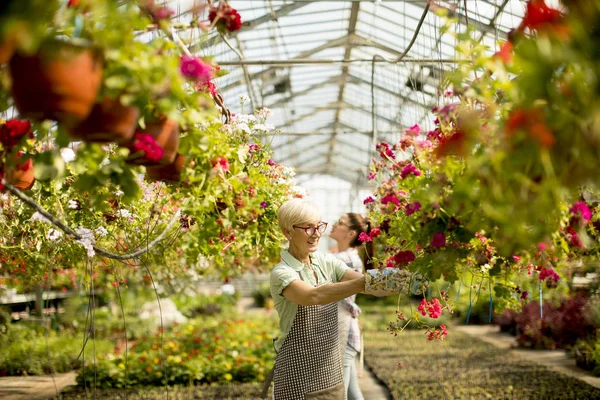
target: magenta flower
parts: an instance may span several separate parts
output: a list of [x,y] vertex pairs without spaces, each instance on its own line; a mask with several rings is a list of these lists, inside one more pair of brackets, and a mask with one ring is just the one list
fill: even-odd
[[261,207],[266,209],[267,207],[268,206],[266,201],[262,201],[260,204],[260,208]]
[[368,176],[368,180],[372,180],[376,178],[376,173],[372,172],[370,172]]
[[512,257],[515,263],[519,263],[519,262],[521,258],[520,256],[514,255]]
[[158,145],[154,138],[151,135],[140,132],[136,132],[134,136],[134,141],[132,145],[134,152],[140,152],[144,153],[146,159],[151,162],[159,162],[162,158],[164,153],[164,149]]
[[168,19],[175,14],[175,12],[167,7],[164,7],[157,10],[153,12],[154,17],[159,20]]
[[410,135],[415,136],[416,136],[420,133],[421,129],[419,125],[417,124],[415,124],[407,130],[405,132]]
[[414,174],[415,176],[419,176],[421,175],[421,171],[416,168],[413,164],[410,163],[404,167],[401,172],[401,176],[403,180],[404,179],[411,174]]
[[558,282],[560,279],[560,277],[556,271],[552,269],[545,269],[540,272],[539,276],[539,280],[546,280],[548,279],[554,283]]
[[399,206],[399,199],[394,195],[388,195],[384,197],[383,197],[381,201],[381,204],[384,205],[391,203],[396,204],[394,205]]
[[375,201],[373,197],[371,196],[370,196],[365,199],[364,198],[363,204],[367,204],[372,203]]
[[584,220],[588,221],[591,219],[592,215],[590,210],[587,204],[583,201],[579,201],[579,202],[574,203],[570,210],[571,213],[577,215],[581,215],[581,216]]
[[364,232],[361,232],[358,238],[359,241],[362,242],[371,242],[372,240],[372,239],[369,235]]
[[412,214],[420,210],[421,208],[421,204],[418,202],[412,202],[414,203],[410,203],[405,206],[405,211],[407,216]]
[[521,300],[525,300],[529,297],[529,293],[527,291],[523,291],[521,294],[520,298]]
[[256,144],[252,143],[253,144],[249,144],[249,152],[252,153],[259,150],[260,148],[260,146]]
[[268,165],[272,166],[276,166],[277,164],[274,160],[270,159],[268,159],[267,162]]
[[433,234],[433,238],[431,242],[431,245],[434,247],[444,247],[446,243],[446,239],[444,234],[439,232]]
[[180,70],[183,76],[189,79],[194,80],[198,82],[207,82],[211,80],[213,76],[212,66],[208,63],[199,58],[185,55],[181,57],[181,61]]

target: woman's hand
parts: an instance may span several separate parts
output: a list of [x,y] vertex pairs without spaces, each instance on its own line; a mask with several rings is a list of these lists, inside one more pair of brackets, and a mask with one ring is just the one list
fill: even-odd
[[322,285],[323,286],[314,287],[299,279],[293,281],[283,290],[282,295],[288,300],[294,303],[305,306],[314,305],[323,305],[342,300],[348,297],[361,292],[365,289],[365,280],[363,276],[359,274],[359,278],[350,280]]

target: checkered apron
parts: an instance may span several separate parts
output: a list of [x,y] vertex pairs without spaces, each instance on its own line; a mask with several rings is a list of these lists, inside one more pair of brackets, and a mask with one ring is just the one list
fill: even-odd
[[321,399],[342,400],[346,398],[343,382],[343,368],[338,335],[338,306],[335,302],[325,305],[303,306],[299,305],[292,327],[277,355],[274,371],[274,400],[280,400]]

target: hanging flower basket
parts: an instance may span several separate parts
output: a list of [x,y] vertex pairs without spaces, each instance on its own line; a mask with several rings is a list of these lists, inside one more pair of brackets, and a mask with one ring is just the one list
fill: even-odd
[[59,40],[52,40],[41,47],[37,54],[29,56],[16,53],[10,61],[10,70],[13,81],[12,91],[16,107],[21,114],[37,119],[50,119],[71,124],[77,123],[83,120],[90,114],[100,87],[103,68],[100,53],[90,48]]
[[148,178],[152,180],[169,181],[177,182],[181,180],[181,174],[184,169],[186,165],[186,156],[181,154],[177,154],[176,158],[171,164],[156,166],[148,166],[146,169],[146,174]]
[[90,114],[85,120],[69,129],[69,133],[74,138],[89,142],[97,142],[101,143],[114,142],[121,144],[130,142],[134,134],[139,114],[139,110],[135,107],[122,105],[118,100],[110,99],[106,99],[94,105]]
[[33,164],[31,159],[22,162],[18,161],[21,159],[21,154],[18,154],[16,159],[17,161],[14,166],[9,167],[5,167],[5,171],[0,171],[0,176],[5,173],[5,180],[20,190],[27,190],[31,189],[35,181]]
[[164,118],[160,118],[148,124],[145,130],[136,132],[131,143],[127,146],[130,150],[131,155],[127,162],[131,164],[151,166],[161,164],[165,165],[173,163],[177,154],[179,143],[179,126],[176,121]]

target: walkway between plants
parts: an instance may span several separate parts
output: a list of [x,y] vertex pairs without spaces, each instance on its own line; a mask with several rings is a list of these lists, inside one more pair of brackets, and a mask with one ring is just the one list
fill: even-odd
[[515,337],[509,334],[500,332],[499,327],[491,325],[474,325],[466,326],[455,326],[456,329],[468,334],[493,345],[498,348],[510,350],[510,352],[526,360],[534,362],[583,381],[597,388],[600,388],[600,377],[595,377],[589,372],[577,367],[574,359],[568,357],[567,353],[563,350],[537,350],[518,348]]
[[77,384],[75,383],[76,372],[70,372],[62,374],[56,374],[53,381],[52,376],[13,376],[0,378],[0,399],[7,400],[39,400],[48,399],[56,396],[57,391],[60,393],[65,387]]

